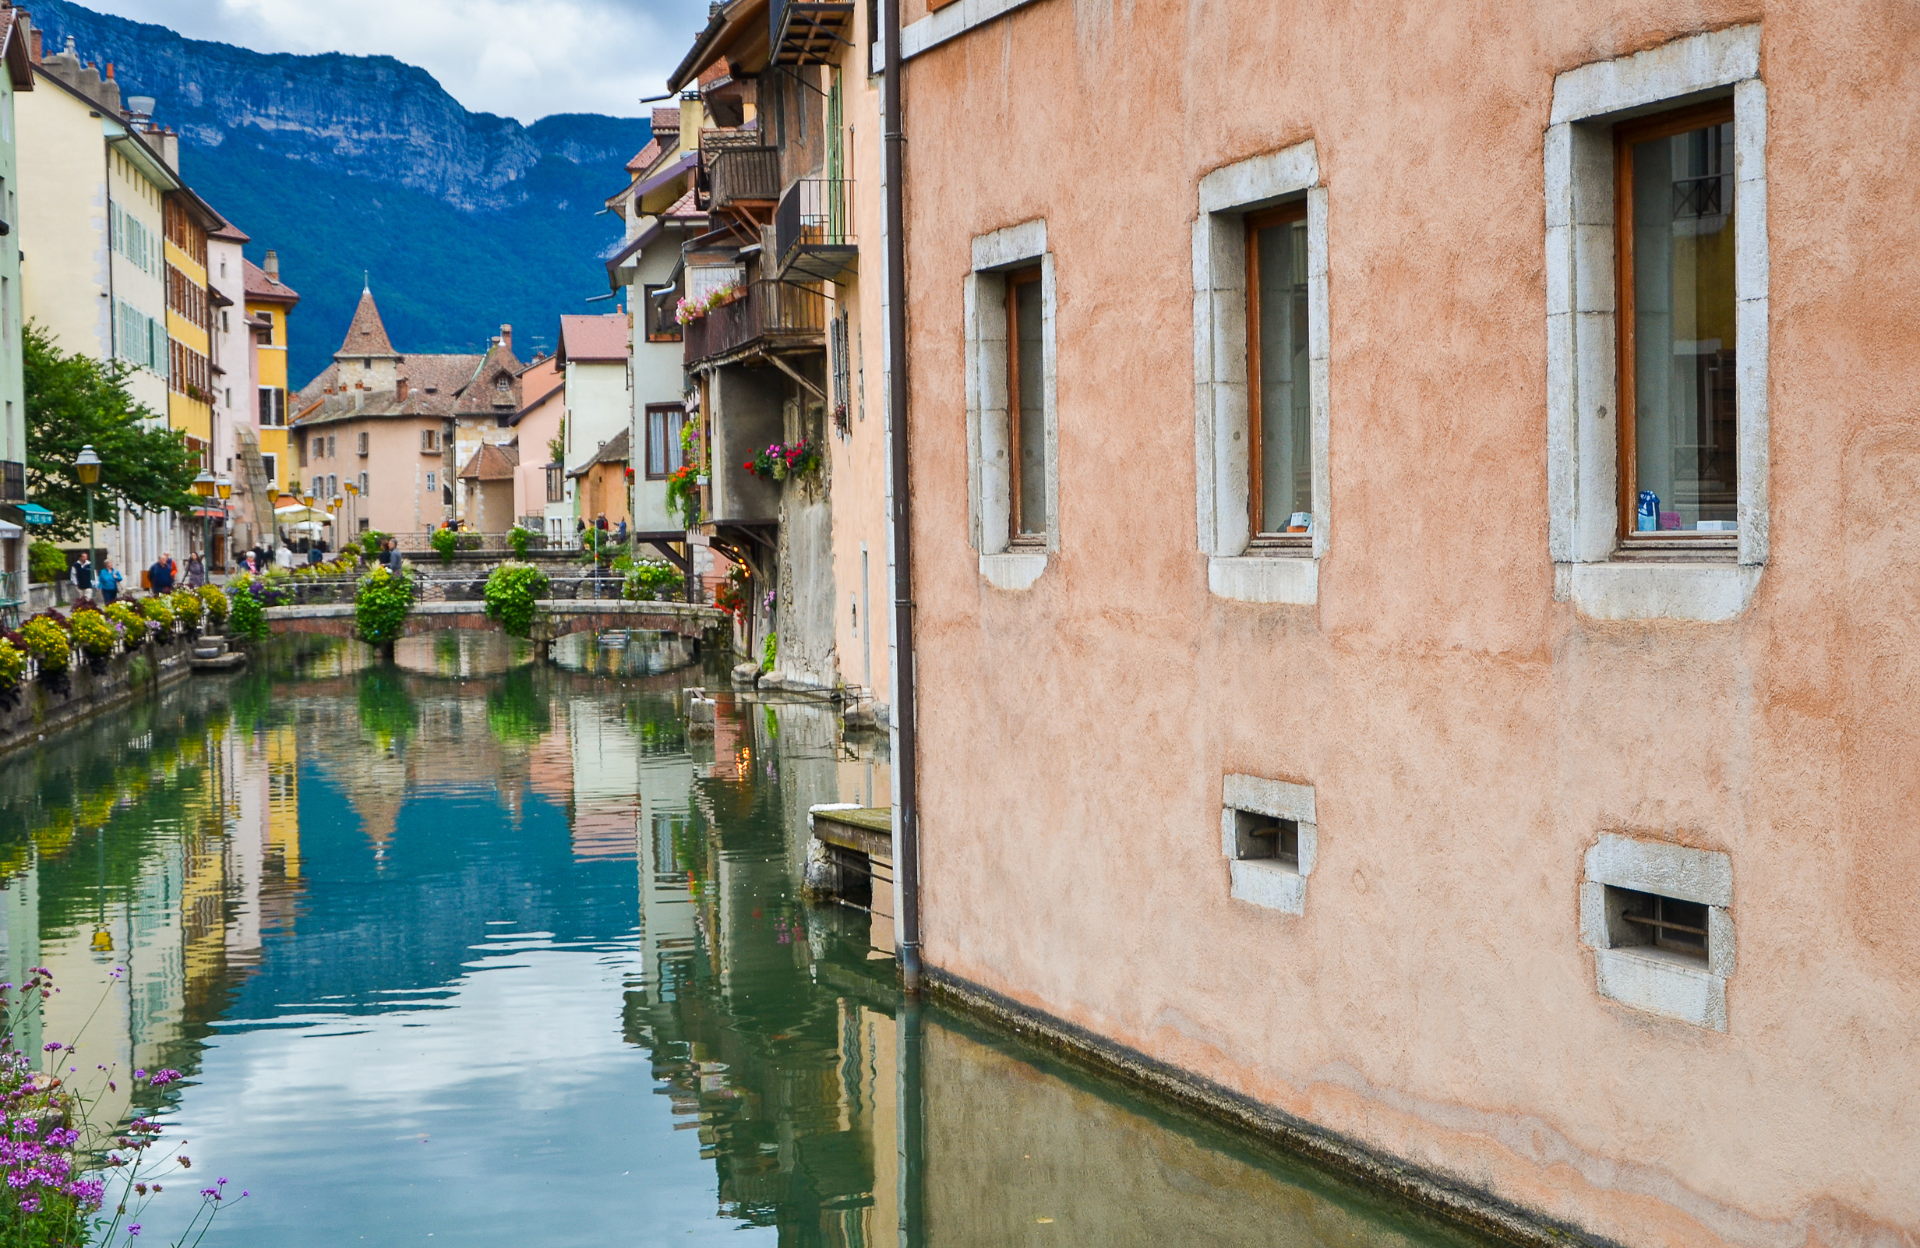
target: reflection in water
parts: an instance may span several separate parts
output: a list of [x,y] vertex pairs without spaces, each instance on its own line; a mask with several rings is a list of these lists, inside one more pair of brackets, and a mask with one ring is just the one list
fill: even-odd
[[[723,703],[715,736],[689,741],[671,695],[700,674],[625,660],[675,645],[629,642],[621,666],[590,638],[578,642],[576,671],[524,661],[498,635],[466,634],[400,647],[391,666],[357,645],[309,639],[236,678],[196,678],[151,705],[60,738],[0,770],[0,884],[7,976],[45,962],[65,986],[46,1019],[47,1036],[68,1036],[98,1004],[76,1064],[177,1065],[189,1078],[155,1106],[203,1165],[253,1190],[208,1242],[289,1245],[447,1240],[480,1246],[739,1241],[808,1245],[1161,1244],[1403,1244],[1457,1242],[1208,1129],[1166,1115],[1100,1080],[1058,1068],[965,1020],[898,1002],[885,917],[803,903],[798,891],[810,804],[884,801],[891,787],[884,745],[849,743],[827,707]],[[148,1233],[171,1234],[189,1206],[161,1204]]]

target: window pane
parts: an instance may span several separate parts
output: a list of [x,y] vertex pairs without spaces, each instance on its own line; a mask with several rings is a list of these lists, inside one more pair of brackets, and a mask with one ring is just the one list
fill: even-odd
[[646,469],[649,475],[658,476],[664,471],[663,467],[666,461],[665,444],[666,412],[650,409],[647,413],[648,435],[648,443]]
[[1259,309],[1261,485],[1260,532],[1287,532],[1292,517],[1312,512],[1305,220],[1259,228],[1256,234]]
[[1015,421],[1020,470],[1019,533],[1023,535],[1042,535],[1049,531],[1046,489],[1047,466],[1044,421],[1044,388],[1042,346],[1042,294],[1039,280],[1017,283],[1014,296],[1019,380]]
[[1635,530],[1734,530],[1737,513],[1736,410],[1735,406],[1733,126],[1722,123],[1632,146],[1632,173],[1636,509]]

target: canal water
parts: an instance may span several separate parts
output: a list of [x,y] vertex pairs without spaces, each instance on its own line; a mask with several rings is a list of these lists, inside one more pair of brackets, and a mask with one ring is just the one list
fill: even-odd
[[[100,1090],[111,1113],[155,1112],[194,1160],[193,1180],[224,1176],[251,1194],[216,1223],[209,1245],[735,1245],[1426,1245],[1471,1243],[1465,1236],[1009,1040],[972,1019],[899,1000],[886,916],[804,902],[798,889],[810,804],[886,804],[890,780],[885,738],[846,737],[826,708],[723,700],[714,736],[689,738],[672,695],[707,679],[672,638],[569,638],[553,666],[499,635],[448,633],[403,641],[390,665],[353,642],[290,640],[242,675],[193,679],[149,705],[67,733],[0,764],[0,885],[7,980],[43,963],[62,987],[30,1043],[79,1037],[74,1067],[176,1067],[185,1078],[160,1094]],[[146,1209],[142,1243],[170,1243],[193,1210],[198,1181],[177,1184]]]

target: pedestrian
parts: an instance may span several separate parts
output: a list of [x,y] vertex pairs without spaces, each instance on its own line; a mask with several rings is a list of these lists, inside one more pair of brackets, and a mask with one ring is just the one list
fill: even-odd
[[163,553],[148,570],[149,587],[154,594],[170,593],[174,587],[174,577],[170,557]]
[[293,552],[287,544],[283,543],[277,547],[274,558],[275,566],[280,569],[290,571],[294,566]]
[[390,573],[395,576],[400,576],[403,570],[402,555],[398,548],[396,540],[390,538],[384,544],[384,550],[383,561],[387,566]]
[[172,583],[178,583],[180,576],[180,567],[169,551],[162,555],[167,564]]
[[106,605],[112,605],[116,602],[120,585],[124,579],[114,567],[110,557],[104,557],[96,579]]
[[76,591],[76,597],[89,596],[94,585],[94,571],[88,554],[84,552],[70,570],[70,581]]
[[197,589],[206,584],[207,580],[205,565],[198,553],[192,553],[189,558],[187,566],[187,586]]
[[628,526],[627,518],[622,517],[618,523],[615,535],[616,542],[624,544],[627,540]]
[[306,562],[310,565],[314,565],[322,562],[322,550],[319,542],[314,542],[309,546]]
[[243,554],[244,569],[249,576],[257,576],[259,571],[259,562],[255,551],[249,550]]

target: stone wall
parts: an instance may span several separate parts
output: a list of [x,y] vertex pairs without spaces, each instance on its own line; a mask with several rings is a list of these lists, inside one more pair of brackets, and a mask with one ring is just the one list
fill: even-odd
[[76,664],[63,682],[44,680],[26,682],[10,705],[0,708],[0,755],[35,742],[48,733],[70,726],[92,715],[156,692],[159,688],[190,675],[191,640],[179,639],[170,642],[153,644],[131,654],[115,656],[97,674],[85,663]]

